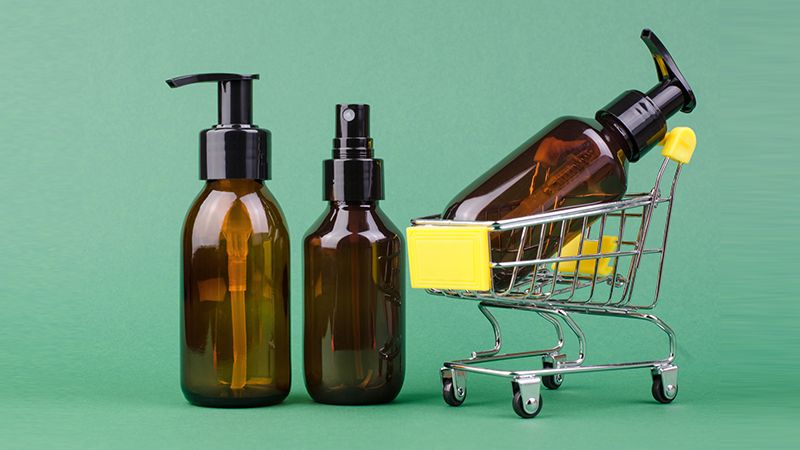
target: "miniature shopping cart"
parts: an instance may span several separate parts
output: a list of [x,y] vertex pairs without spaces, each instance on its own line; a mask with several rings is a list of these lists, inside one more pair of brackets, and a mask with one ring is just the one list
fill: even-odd
[[[617,202],[567,208],[520,218],[490,222],[449,221],[434,217],[415,219],[407,230],[412,287],[426,288],[429,293],[451,298],[474,300],[494,330],[494,346],[489,350],[473,352],[469,358],[445,362],[441,370],[443,397],[448,405],[459,406],[466,399],[466,372],[510,378],[512,382],[514,411],[523,418],[534,418],[542,409],[541,384],[550,389],[559,389],[565,375],[610,370],[649,368],[652,375],[652,395],[659,403],[671,403],[676,397],[678,368],[674,363],[676,344],[674,331],[650,311],[656,306],[661,288],[662,271],[676,184],[683,164],[689,163],[695,144],[695,135],[690,128],[674,128],[662,142],[664,159],[651,192],[627,195]],[[663,359],[591,365],[585,364],[586,337],[572,316],[577,313],[650,322],[667,335],[669,350]],[[558,337],[552,348],[514,353],[501,353],[502,340],[500,326],[491,309],[508,309],[534,312],[552,324]],[[485,363],[526,357],[542,357],[542,369],[509,371],[486,367]],[[578,349],[576,357],[570,360],[564,352],[564,333],[562,322],[577,337]],[[516,247],[516,257],[498,257],[497,242],[509,242],[509,236]],[[650,293],[634,296],[635,289],[649,287]],[[670,183],[664,175],[671,165],[675,170]],[[645,267],[652,268],[648,282],[642,281]],[[668,185],[666,197],[661,190],[662,180]],[[531,259],[530,249],[535,249],[535,258]],[[546,249],[557,249],[551,256]],[[648,300],[637,302],[641,296]]]

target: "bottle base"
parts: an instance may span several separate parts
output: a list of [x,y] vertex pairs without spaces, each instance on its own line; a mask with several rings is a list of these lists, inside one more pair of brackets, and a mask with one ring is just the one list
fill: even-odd
[[189,403],[196,406],[215,408],[249,408],[269,406],[275,405],[283,402],[288,395],[288,392],[274,393],[276,394],[253,397],[233,397],[211,396],[204,395],[184,390],[183,392],[184,396]]
[[390,391],[366,391],[359,388],[357,389],[342,389],[330,390],[324,393],[318,392],[308,392],[314,402],[322,404],[346,406],[373,405],[384,404],[392,402],[396,398],[399,393],[399,389]]

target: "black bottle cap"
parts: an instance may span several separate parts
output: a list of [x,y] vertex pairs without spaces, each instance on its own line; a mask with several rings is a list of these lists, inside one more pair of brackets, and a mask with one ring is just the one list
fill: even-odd
[[681,73],[667,49],[651,30],[643,29],[641,36],[651,53],[658,73],[659,83],[646,93],[634,90],[624,92],[596,114],[597,121],[610,122],[622,131],[629,143],[628,148],[623,149],[628,159],[632,162],[636,161],[664,137],[666,133],[666,119],[678,112],[690,113],[696,105],[696,98],[693,91]]
[[200,82],[218,82],[218,124],[209,129],[202,130],[200,134],[200,178],[204,180],[233,179],[249,179],[266,180],[270,179],[270,161],[271,133],[252,124],[252,80],[260,79],[258,74],[246,75],[223,73],[207,73],[178,77],[166,81],[170,87],[175,88]]
[[324,186],[324,199],[328,201],[359,202],[369,202],[383,199],[382,160],[373,158],[373,141],[369,134],[369,104],[337,104],[336,109],[336,129],[333,141],[333,158],[325,160],[323,164]]

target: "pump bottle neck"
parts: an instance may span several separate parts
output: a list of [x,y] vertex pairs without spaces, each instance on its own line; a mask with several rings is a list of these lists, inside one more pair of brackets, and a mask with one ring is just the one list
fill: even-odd
[[605,117],[598,117],[597,119],[602,127],[601,134],[604,140],[608,143],[609,147],[615,150],[621,150],[621,157],[627,162],[631,161],[629,155],[633,153],[634,144],[629,137],[626,130],[615,121]]
[[239,194],[242,194],[259,191],[267,188],[263,180],[251,179],[219,179],[217,180],[207,180],[206,182],[205,189],[209,189],[217,191],[232,192]]

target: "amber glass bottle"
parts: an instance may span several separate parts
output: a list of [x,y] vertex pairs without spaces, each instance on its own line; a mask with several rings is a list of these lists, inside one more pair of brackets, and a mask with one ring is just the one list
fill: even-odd
[[242,407],[268,405],[281,402],[289,393],[291,379],[289,333],[289,236],[280,207],[262,181],[270,178],[269,167],[270,133],[251,124],[251,84],[256,75],[200,74],[168,80],[169,86],[176,87],[202,81],[219,82],[219,124],[201,133],[201,178],[207,182],[187,214],[183,230],[182,265],[183,273],[181,315],[181,387],[186,398],[195,405],[221,407]]
[[315,401],[333,404],[369,404],[390,402],[399,394],[404,378],[404,288],[401,234],[379,208],[378,201],[383,198],[381,160],[372,158],[372,140],[369,136],[368,105],[337,105],[337,136],[334,140],[334,158],[325,161],[325,197],[330,207],[311,228],[304,240],[304,347],[305,379],[307,390]]
[[[445,219],[490,221],[522,217],[559,208],[620,199],[625,192],[627,184],[626,172],[628,161],[622,149],[625,144],[624,138],[614,129],[605,128],[590,119],[566,117],[556,120],[460,193],[447,208],[443,216]],[[561,230],[561,225],[550,224],[544,232],[543,248],[540,255],[539,248],[542,231],[538,226],[526,234],[521,257],[528,260],[551,256],[556,252]],[[523,235],[521,229],[492,234],[492,257],[494,261],[515,261]],[[494,284],[496,290],[506,290],[511,279],[512,269],[495,271]],[[567,222],[566,239],[572,238],[581,230],[582,220]],[[514,280],[520,280],[531,272],[531,267],[521,267]]]
[[290,387],[289,318],[289,238],[282,213],[275,200],[260,180],[225,179],[209,181],[189,211],[183,231],[183,288],[181,352],[182,364],[182,389],[189,402],[206,406],[252,406],[278,403],[288,395]]
[[[645,94],[638,91],[626,91],[597,113],[594,120],[575,117],[559,118],[535,135],[466,188],[453,199],[443,213],[443,218],[452,220],[489,221],[517,218],[559,208],[619,200],[626,191],[628,162],[635,162],[665,135],[667,118],[679,111],[691,112],[696,102],[693,92],[663,45],[651,31],[644,30],[641,37],[651,51],[659,76],[659,84]],[[549,257],[556,253],[561,230],[559,225],[551,225],[545,230],[535,228],[527,234],[519,254],[522,236],[521,229],[493,235],[492,256],[494,261],[513,261],[519,255],[526,260]],[[495,272],[495,289],[506,290],[511,279],[511,270]],[[568,222],[564,235],[567,241],[581,232],[582,220]],[[519,269],[517,281],[530,273],[531,267]],[[540,250],[540,239],[543,234],[544,240]]]

